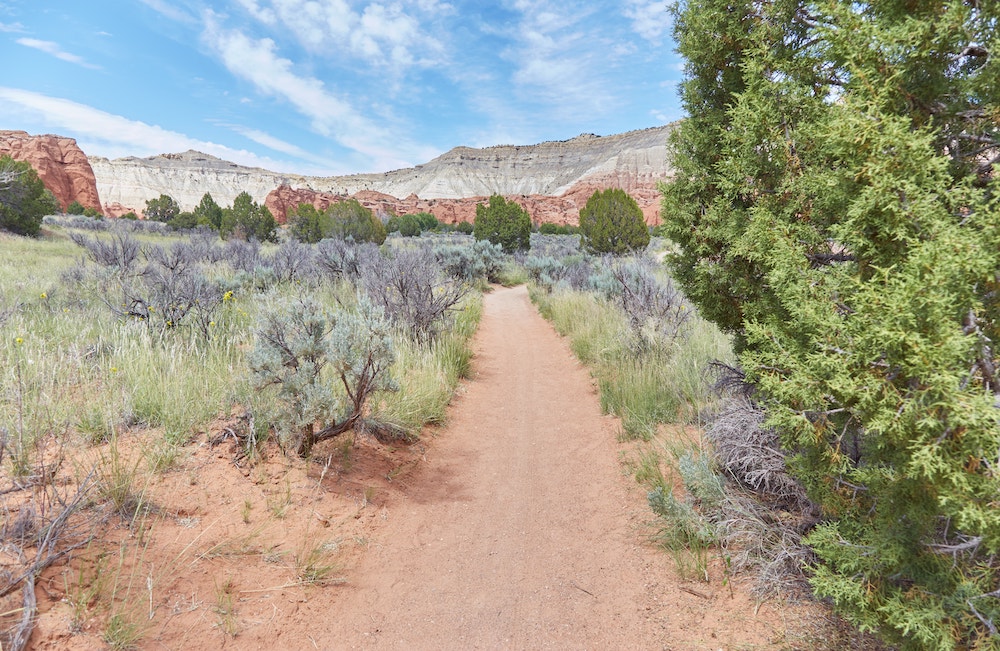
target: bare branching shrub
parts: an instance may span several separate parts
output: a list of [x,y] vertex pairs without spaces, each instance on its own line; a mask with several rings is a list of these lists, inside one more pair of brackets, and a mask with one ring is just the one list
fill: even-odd
[[320,271],[331,279],[350,278],[358,278],[361,260],[368,259],[379,254],[378,246],[367,242],[356,244],[351,239],[328,238],[320,241],[316,246],[316,264]]
[[224,248],[218,244],[219,240],[219,235],[213,231],[204,232],[198,231],[191,234],[188,240],[194,259],[200,262],[214,264],[225,260],[226,252]]
[[[200,268],[197,250],[187,242],[177,242],[168,247],[153,244],[143,247],[127,232],[116,231],[107,239],[92,238],[79,234],[73,234],[74,241],[86,250],[88,258],[104,271],[92,274],[101,300],[120,318],[134,320],[163,329],[175,328],[182,325],[191,325],[207,336],[217,309],[222,301],[222,293],[218,284],[207,279]],[[63,278],[77,285],[85,283],[89,275],[84,267],[73,267]],[[140,254],[149,262],[140,269],[139,262]]]
[[85,250],[85,254],[88,259],[100,266],[114,271],[117,275],[124,276],[134,273],[139,263],[140,254],[142,249],[141,244],[127,232],[121,231],[115,231],[109,238],[89,237],[80,233],[71,233],[71,239]]
[[362,261],[360,273],[360,286],[373,302],[380,307],[391,322],[406,329],[418,341],[425,343],[433,338],[447,315],[466,294],[468,290],[466,285],[455,280],[445,278],[434,256],[424,249],[407,249],[398,251],[392,258],[380,255],[369,257]]
[[122,301],[111,306],[120,317],[136,319],[163,329],[177,328],[182,325],[190,325],[197,328],[203,335],[208,336],[217,310],[223,301],[223,295],[218,283],[210,281],[197,269],[169,269],[156,264],[150,264],[141,276],[124,280],[120,287]]
[[35,582],[45,569],[86,545],[94,538],[98,524],[95,518],[78,516],[89,502],[93,484],[89,475],[73,490],[61,491],[54,476],[46,475],[43,481],[32,486],[15,512],[8,511],[5,503],[4,522],[0,530],[0,546],[7,557],[0,571],[0,606],[8,606],[15,593],[20,591],[19,608],[0,607],[0,647],[19,651],[26,647],[36,620]]
[[331,313],[310,298],[302,298],[283,302],[266,312],[256,332],[256,343],[248,361],[258,388],[276,387],[282,407],[277,426],[288,447],[307,457],[316,442],[334,437],[355,427],[364,416],[369,397],[376,391],[392,391],[398,388],[388,372],[396,356],[389,335],[389,326],[380,310],[365,298],[360,297],[356,312],[340,311]]
[[273,270],[278,282],[291,282],[297,280],[301,281],[313,275],[314,271],[315,252],[312,246],[289,240],[279,246],[267,260],[268,266]]
[[683,296],[669,279],[662,281],[655,276],[652,270],[653,261],[641,257],[629,260],[605,260],[605,272],[593,279],[594,287],[628,316],[631,331],[635,337],[637,353],[661,346],[669,346],[684,334],[692,313]]
[[530,240],[532,254],[542,257],[564,258],[569,256],[581,254],[580,239],[579,235],[563,235],[532,233]]
[[706,428],[706,437],[711,443],[720,466],[736,483],[753,491],[772,504],[792,510],[811,510],[813,506],[806,496],[804,488],[788,471],[785,454],[781,447],[777,433],[764,425],[766,413],[753,399],[751,386],[745,382],[743,374],[739,369],[716,362],[711,368],[717,377],[716,389],[724,398],[720,411],[713,418]]
[[230,239],[226,243],[223,248],[225,259],[233,270],[246,272],[251,274],[264,263],[260,250],[260,244],[255,240]]
[[162,247],[158,245],[147,245],[143,250],[146,260],[160,267],[174,275],[184,275],[197,265],[198,258],[192,246],[186,241],[172,243],[169,247]]

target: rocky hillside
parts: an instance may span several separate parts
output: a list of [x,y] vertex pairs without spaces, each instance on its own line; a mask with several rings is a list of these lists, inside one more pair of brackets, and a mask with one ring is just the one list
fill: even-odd
[[75,200],[87,208],[102,209],[94,172],[86,156],[74,139],[51,135],[31,135],[23,131],[0,130],[0,155],[10,155],[13,159],[30,163],[47,189],[51,191],[63,209]]
[[147,200],[167,193],[185,209],[192,209],[207,191],[220,205],[230,205],[237,194],[247,190],[257,202],[266,202],[281,222],[286,210],[306,200],[320,206],[352,195],[373,209],[401,213],[424,210],[449,223],[471,220],[477,201],[495,192],[519,200],[538,222],[576,223],[579,209],[596,188],[622,187],[636,198],[650,223],[658,222],[657,182],[670,175],[665,144],[671,125],[608,136],[582,135],[572,139],[526,146],[499,146],[477,149],[460,146],[423,165],[384,173],[329,177],[307,177],[244,167],[199,152],[121,159],[90,158],[100,195],[108,214],[121,214],[130,209],[140,213]]

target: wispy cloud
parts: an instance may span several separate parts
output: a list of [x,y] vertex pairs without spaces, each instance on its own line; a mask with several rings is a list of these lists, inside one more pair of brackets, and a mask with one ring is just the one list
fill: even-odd
[[179,7],[164,0],[141,0],[141,2],[165,17],[173,21],[193,25],[198,23],[197,17],[185,11]]
[[547,105],[556,118],[576,119],[606,113],[615,103],[615,96],[604,78],[607,54],[598,26],[588,19],[595,10],[583,2],[569,7],[564,3],[518,0],[513,7],[521,12],[521,19],[509,36],[514,42],[503,52],[503,56],[516,66],[511,79],[521,93],[535,102]]
[[310,120],[312,128],[321,135],[335,139],[341,145],[363,155],[373,169],[383,170],[409,166],[423,161],[429,149],[414,144],[369,119],[347,101],[327,88],[323,81],[311,76],[298,74],[292,61],[279,55],[276,43],[270,38],[252,38],[238,30],[223,29],[214,14],[207,14],[203,41],[214,50],[231,73],[253,84],[259,92],[291,104],[296,110]]
[[80,56],[66,52],[56,43],[51,41],[47,41],[31,38],[19,38],[16,42],[23,46],[39,50],[64,61],[92,69],[100,69],[100,66],[88,63]]
[[17,22],[13,23],[4,23],[0,22],[0,32],[13,33],[22,33],[26,31],[24,27],[21,23]]
[[271,27],[284,26],[307,49],[314,54],[329,55],[341,58],[345,55],[383,69],[397,75],[414,66],[431,66],[439,61],[444,49],[440,41],[432,36],[422,23],[421,16],[435,17],[453,12],[451,5],[433,0],[421,0],[414,4],[369,2],[363,9],[355,10],[346,0],[330,0],[323,2],[307,0],[236,0],[257,21]]
[[661,44],[664,33],[668,33],[673,22],[668,10],[670,2],[663,0],[628,0],[624,9],[624,15],[632,21],[632,28],[638,35],[654,44]]
[[110,113],[72,101],[15,88],[0,87],[0,113],[12,120],[27,123],[41,123],[46,128],[57,128],[60,133],[75,137],[84,151],[101,151],[103,156],[114,157],[131,155],[144,156],[193,149],[244,165],[262,167],[273,170],[288,169],[288,163],[258,156],[246,150],[234,149],[217,143],[195,139],[180,133]]
[[337,163],[326,158],[319,156],[300,147],[260,130],[242,125],[224,123],[219,125],[228,128],[249,139],[272,150],[291,156],[297,159],[314,163],[318,168],[328,170],[337,169]]

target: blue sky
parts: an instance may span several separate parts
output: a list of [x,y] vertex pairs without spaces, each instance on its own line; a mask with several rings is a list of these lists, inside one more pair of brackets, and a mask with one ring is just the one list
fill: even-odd
[[143,156],[194,149],[243,164],[279,171],[326,175],[386,171],[423,163],[457,145],[477,147],[568,139],[584,132],[605,135],[660,125],[682,117],[675,87],[682,74],[664,1],[513,0],[491,3],[456,0],[131,0],[0,0],[0,59],[6,63],[0,79],[0,128],[73,136],[87,154],[110,157]]

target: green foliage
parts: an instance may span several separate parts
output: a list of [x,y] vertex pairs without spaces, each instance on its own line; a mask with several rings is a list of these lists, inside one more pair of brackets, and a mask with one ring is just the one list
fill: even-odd
[[215,201],[210,194],[206,192],[193,212],[197,225],[202,225],[207,226],[218,232],[221,229],[223,210]]
[[120,219],[133,220],[138,220],[138,217],[134,211],[130,211],[120,216]]
[[997,3],[732,3],[709,1],[683,5],[675,18],[677,43],[688,61],[682,94],[689,115],[672,137],[676,178],[664,187],[664,234],[680,246],[671,259],[675,277],[703,313],[736,337],[741,361],[789,455],[790,465],[826,518],[808,539],[819,559],[812,585],[853,622],[907,648],[995,648],[1000,605],[1000,509],[996,508],[1000,386],[993,344],[1000,332],[997,271],[1000,266],[1000,207],[994,161],[1000,145],[996,120],[1000,107],[998,19]]
[[269,209],[265,206],[257,204],[248,193],[244,191],[237,196],[231,208],[223,209],[220,229],[220,233],[224,238],[234,237],[241,239],[255,239],[262,242],[267,241],[277,241],[276,231],[277,224]]
[[84,208],[83,214],[84,216],[93,218],[98,219],[102,219],[103,217],[101,213],[95,208],[91,207]]
[[539,226],[538,231],[540,234],[549,235],[573,235],[580,232],[579,228],[571,225],[563,224],[557,224],[546,222]]
[[19,234],[33,236],[39,233],[43,216],[58,212],[58,203],[44,185],[29,162],[15,161],[8,155],[0,156],[0,229]]
[[603,191],[595,191],[580,212],[579,225],[583,249],[593,253],[607,253],[619,255],[635,252],[644,249],[649,244],[650,236],[642,212],[635,200],[622,189],[610,188]]
[[311,203],[301,203],[288,214],[288,221],[290,234],[299,241],[305,243],[316,243],[328,236],[332,226],[332,220],[328,214],[319,212]]
[[65,210],[66,214],[75,215],[83,215],[85,208],[79,201],[75,200],[68,204]]
[[501,246],[506,253],[529,250],[530,246],[531,220],[527,211],[514,201],[508,201],[502,196],[495,194],[489,198],[488,205],[477,204],[473,235],[478,240],[488,240],[493,243]]
[[355,199],[348,200],[332,204],[325,213],[330,219],[330,230],[327,236],[342,239],[350,237],[356,242],[370,242],[381,245],[385,240],[387,234],[385,225],[373,215],[371,210],[363,206]]
[[192,212],[186,211],[182,211],[167,222],[168,226],[172,229],[177,230],[194,228],[199,224],[196,215]]
[[433,214],[425,212],[420,212],[412,215],[417,221],[421,231],[432,231],[438,228],[440,224],[436,217]]
[[462,221],[458,223],[455,227],[455,231],[465,234],[474,234],[474,225],[471,223]]
[[398,218],[398,231],[402,236],[411,237],[419,235],[422,231],[420,221],[413,215],[408,214]]
[[168,222],[180,213],[180,208],[176,201],[171,197],[162,193],[157,199],[151,199],[146,201],[146,207],[144,212],[146,219],[163,222]]

